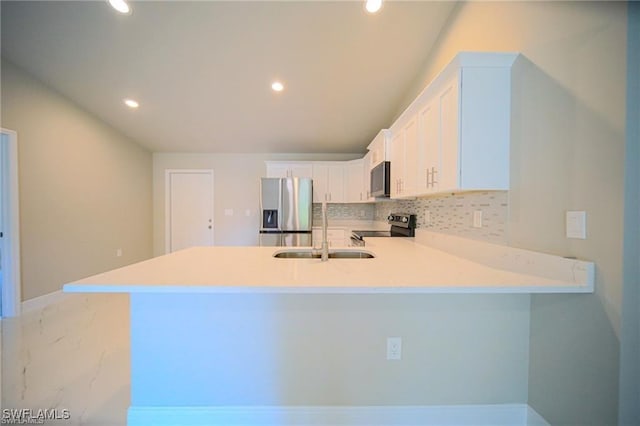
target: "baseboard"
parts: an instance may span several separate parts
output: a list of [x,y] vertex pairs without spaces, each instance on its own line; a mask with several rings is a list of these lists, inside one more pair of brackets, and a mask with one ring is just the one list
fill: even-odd
[[[446,426],[502,426],[548,426],[547,422],[537,413],[526,404],[499,404],[494,405],[410,406],[245,406],[223,407],[130,407],[128,411],[128,426],[141,426],[145,425],[164,426],[285,426],[290,425],[323,426],[425,426],[433,425]],[[535,422],[529,424],[530,419]]]
[[527,405],[527,411],[526,426],[549,426],[549,423],[535,410],[531,407]]

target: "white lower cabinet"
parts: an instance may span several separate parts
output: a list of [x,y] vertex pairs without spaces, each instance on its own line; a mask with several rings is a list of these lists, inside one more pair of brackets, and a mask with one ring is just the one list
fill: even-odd
[[[341,247],[347,245],[346,240],[346,231],[342,228],[327,228],[327,240],[329,247]],[[313,246],[317,248],[321,247],[322,241],[322,229],[313,228],[312,232],[312,236]]]

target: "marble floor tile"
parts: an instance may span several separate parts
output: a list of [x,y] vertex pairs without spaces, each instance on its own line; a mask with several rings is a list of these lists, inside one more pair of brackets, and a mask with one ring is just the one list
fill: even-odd
[[19,317],[2,319],[1,345],[2,409],[49,409],[68,410],[71,419],[46,424],[84,425],[101,426],[126,424],[126,413],[130,402],[129,377],[129,304],[128,295],[113,294],[105,295],[64,294],[51,305],[25,312]]

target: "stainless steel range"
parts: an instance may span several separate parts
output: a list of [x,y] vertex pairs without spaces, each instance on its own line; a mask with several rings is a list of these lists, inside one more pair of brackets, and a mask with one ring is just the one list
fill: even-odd
[[392,213],[387,218],[387,222],[391,225],[390,230],[386,231],[374,230],[353,230],[351,237],[351,245],[356,246],[364,246],[366,237],[415,237],[416,219],[416,215],[412,214]]

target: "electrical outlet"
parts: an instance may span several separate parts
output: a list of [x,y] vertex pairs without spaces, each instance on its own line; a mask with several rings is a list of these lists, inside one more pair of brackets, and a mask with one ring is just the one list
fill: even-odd
[[431,214],[430,210],[425,210],[424,215],[425,219],[424,220],[424,225],[431,225]]
[[121,257],[122,255],[122,249],[120,248],[119,247],[116,251],[116,257]]
[[402,354],[402,341],[401,337],[387,337],[387,360],[401,360]]

